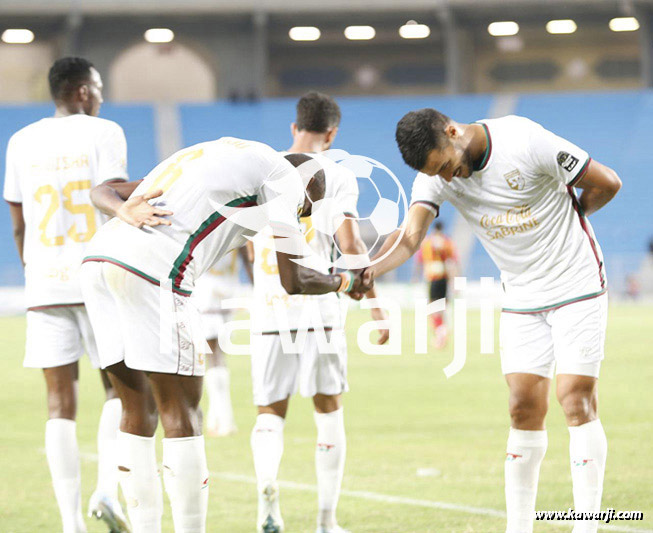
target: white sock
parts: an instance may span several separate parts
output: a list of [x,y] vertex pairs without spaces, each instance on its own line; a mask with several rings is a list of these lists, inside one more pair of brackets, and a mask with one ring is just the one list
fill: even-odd
[[219,425],[226,428],[230,428],[234,426],[234,418],[230,392],[230,374],[229,369],[225,366],[216,366],[206,370],[204,380],[204,384],[207,391],[209,402],[209,417],[216,417]]
[[170,501],[176,533],[205,533],[209,491],[208,482],[209,477],[203,436],[179,438],[163,438],[163,474],[165,487]]
[[333,528],[336,524],[336,509],[339,497],[344,470],[346,451],[346,442],[343,407],[331,413],[314,413],[314,417],[317,428],[317,442],[315,456],[318,491],[318,527]]
[[121,399],[115,398],[106,401],[103,407],[98,428],[97,438],[98,458],[98,475],[96,491],[113,499],[118,499],[118,478],[117,451],[116,442],[121,420],[122,410]]
[[535,507],[540,466],[546,452],[548,441],[546,430],[536,431],[518,430],[511,427],[508,440],[505,467],[505,490],[507,514],[507,524],[506,533],[532,533]]
[[68,419],[57,418],[46,421],[45,438],[45,448],[53,485],[62,520],[64,533],[85,533],[86,529],[83,519],[81,501],[81,478],[78,446],[76,436],[76,422]]
[[161,519],[163,511],[163,499],[161,483],[159,477],[156,458],[155,437],[144,437],[118,431],[117,438],[119,476],[121,488],[127,504],[128,513],[133,533],[161,533]]
[[263,490],[268,484],[275,484],[277,479],[280,464],[284,446],[283,435],[284,423],[284,419],[278,416],[271,414],[259,414],[252,432],[250,441],[252,450],[259,491]]
[[[575,512],[596,512],[600,510],[607,450],[607,440],[601,423],[598,419],[579,426],[568,428],[570,436],[570,458],[573,487],[574,506]],[[577,533],[593,533],[597,531],[598,525],[597,521],[577,521],[572,532]]]

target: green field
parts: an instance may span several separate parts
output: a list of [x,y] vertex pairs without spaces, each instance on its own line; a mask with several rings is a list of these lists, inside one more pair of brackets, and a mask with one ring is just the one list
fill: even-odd
[[[470,313],[468,362],[463,371],[448,381],[441,370],[451,359],[451,350],[419,356],[413,353],[412,329],[407,319],[403,337],[404,356],[368,356],[355,351],[355,325],[368,318],[359,311],[350,315],[350,391],[345,400],[348,447],[347,465],[338,516],[341,525],[355,532],[393,533],[410,532],[502,533],[503,519],[490,511],[503,511],[503,461],[508,427],[506,386],[501,375],[498,355],[479,355],[478,317]],[[620,510],[641,510],[646,514],[644,522],[612,522],[618,530],[653,530],[653,421],[651,416],[653,373],[651,354],[653,309],[644,307],[612,306],[601,384],[601,419],[608,435],[609,449],[603,505]],[[23,369],[24,318],[0,318],[2,426],[0,441],[0,533],[59,532],[60,524],[43,449],[46,414],[43,380],[40,371]],[[233,437],[207,440],[208,465],[212,472],[208,532],[254,532],[256,498],[249,444],[249,432],[254,422],[248,357],[232,356],[229,361],[232,372],[232,393],[240,432]],[[286,430],[285,451],[281,469],[283,514],[288,532],[313,532],[316,502],[313,460],[315,434],[309,401],[298,397],[291,405]],[[537,508],[541,510],[564,510],[573,506],[567,449],[568,435],[560,410],[553,397],[548,421],[549,448],[542,468]],[[82,366],[78,436],[83,458],[83,497],[86,502],[96,482],[95,435],[102,399],[99,377],[85,362]],[[571,525],[538,524],[534,531],[571,531]],[[163,531],[172,532],[170,512],[166,509]],[[92,520],[88,520],[89,532],[106,531]],[[489,510],[488,514],[474,514],[464,506]],[[454,509],[443,508],[439,503],[454,504]]]

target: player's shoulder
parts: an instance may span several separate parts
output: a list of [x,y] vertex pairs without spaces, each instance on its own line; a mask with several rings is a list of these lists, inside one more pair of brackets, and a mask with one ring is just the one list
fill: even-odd
[[542,127],[538,123],[526,117],[515,115],[506,115],[506,116],[490,119],[479,120],[478,122],[487,126],[491,133],[494,132],[504,132],[508,134],[517,134],[528,130],[528,131]]
[[10,138],[8,144],[9,147],[15,147],[22,142],[27,141],[32,137],[37,134],[39,134],[49,119],[48,118],[44,118],[37,121],[31,123],[23,127],[15,132]]
[[485,120],[481,122],[487,126],[491,141],[493,146],[496,146],[498,151],[509,157],[517,158],[526,157],[532,152],[534,144],[537,145],[539,137],[545,130],[540,124],[526,117],[515,115],[508,115],[500,118]]
[[119,133],[124,135],[124,132],[121,126],[116,122],[105,118],[81,114],[75,116],[75,120],[79,121],[79,123],[90,130],[94,130],[102,134],[112,134]]

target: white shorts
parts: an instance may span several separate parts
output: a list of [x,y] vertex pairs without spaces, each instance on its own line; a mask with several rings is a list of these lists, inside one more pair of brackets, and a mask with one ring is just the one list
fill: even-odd
[[232,310],[223,310],[224,311],[201,312],[201,318],[203,327],[207,340],[214,339],[218,339],[225,323],[229,321],[233,315]]
[[100,365],[96,343],[87,312],[83,305],[55,307],[31,311],[27,311],[26,351],[23,366],[34,368],[48,368],[62,366],[78,361],[84,353],[87,353],[93,367],[98,368]]
[[320,353],[315,332],[307,332],[305,344],[301,353],[284,353],[280,334],[252,334],[252,354],[251,358],[254,404],[260,406],[265,406],[287,398],[298,390],[303,397],[312,397],[319,393],[327,395],[337,395],[347,391],[348,387],[346,376],[347,372],[347,351],[344,331],[338,329],[325,332],[333,347]]
[[500,349],[502,370],[504,374],[515,373],[530,373],[552,378],[554,374],[554,367],[557,374],[571,374],[598,377],[601,363],[604,357],[604,347],[608,308],[607,293],[595,298],[578,302],[545,312],[529,314],[502,313],[500,323]]
[[[101,367],[105,368],[124,360],[126,367],[137,370],[191,376],[204,376],[205,356],[208,350],[201,325],[199,314],[189,298],[163,290],[158,286],[121,267],[108,262],[85,262],[81,269],[82,290],[89,315],[96,337]],[[165,314],[161,309],[169,309]]]

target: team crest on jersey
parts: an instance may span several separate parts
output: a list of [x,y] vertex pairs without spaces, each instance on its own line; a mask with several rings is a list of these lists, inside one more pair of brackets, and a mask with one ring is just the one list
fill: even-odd
[[505,180],[511,189],[518,191],[524,190],[525,181],[519,170],[516,169],[504,175]]
[[557,161],[559,165],[566,171],[571,172],[575,168],[579,161],[579,159],[564,151],[560,151],[557,156]]

